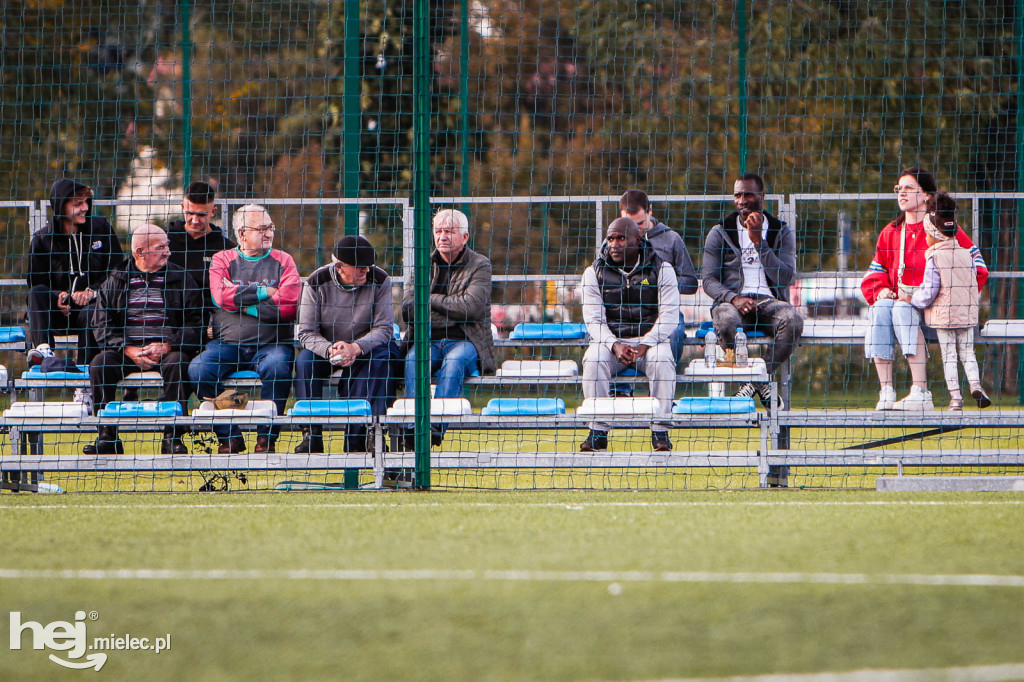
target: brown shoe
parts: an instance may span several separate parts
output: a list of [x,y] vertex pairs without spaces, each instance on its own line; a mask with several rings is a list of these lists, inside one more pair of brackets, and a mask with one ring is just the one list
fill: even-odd
[[245,451],[246,449],[244,438],[240,436],[233,436],[220,441],[220,445],[218,450],[218,454],[237,454]]
[[254,453],[275,453],[275,440],[274,440],[267,436],[261,435],[257,437]]

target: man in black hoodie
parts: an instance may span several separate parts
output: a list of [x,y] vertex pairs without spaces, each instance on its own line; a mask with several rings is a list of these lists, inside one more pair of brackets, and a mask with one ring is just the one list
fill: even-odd
[[215,202],[216,190],[210,183],[198,181],[187,186],[181,205],[184,219],[171,222],[168,228],[168,240],[171,253],[170,262],[184,269],[196,283],[202,287],[204,336],[214,309],[209,282],[209,271],[213,256],[218,252],[235,248],[235,243],[224,235],[220,227],[211,222],[217,207]]
[[30,245],[28,275],[29,290],[28,301],[29,336],[33,349],[29,351],[29,362],[38,363],[54,344],[54,332],[59,330],[78,335],[79,343],[77,363],[86,365],[99,351],[90,329],[90,317],[99,287],[112,269],[124,260],[122,245],[106,218],[92,215],[92,188],[70,179],[59,179],[53,185],[50,192],[51,219],[45,227],[33,235]]

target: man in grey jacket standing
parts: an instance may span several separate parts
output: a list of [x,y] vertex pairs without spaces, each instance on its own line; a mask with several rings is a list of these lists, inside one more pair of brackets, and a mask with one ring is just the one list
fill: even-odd
[[[764,210],[764,187],[762,179],[754,173],[745,173],[736,180],[734,187],[734,202],[737,209],[709,232],[703,256],[702,271],[704,291],[713,299],[712,318],[723,349],[734,349],[736,329],[741,326],[747,331],[762,331],[773,337],[763,353],[769,376],[787,360],[795,349],[803,330],[803,319],[789,302],[789,291],[795,276],[796,262],[795,234],[788,225]],[[749,397],[756,393],[766,408],[770,405],[772,397],[769,383],[747,383],[735,395]]]
[[[675,231],[657,219],[653,214],[653,205],[644,191],[636,189],[625,191],[619,201],[620,217],[627,217],[633,220],[639,228],[641,237],[649,242],[663,262],[669,263],[675,271],[679,293],[683,295],[691,295],[697,292],[699,284],[694,265],[681,236]],[[678,363],[685,338],[685,321],[680,310],[678,325],[672,336],[671,340],[673,355]]]
[[[434,398],[457,398],[462,396],[464,379],[476,369],[486,375],[495,371],[490,309],[492,272],[491,262],[484,256],[468,248],[469,228],[467,216],[459,210],[443,209],[435,215],[432,222],[435,249],[431,255],[430,306],[430,371],[438,377]],[[406,398],[415,398],[415,357],[411,333],[405,338],[410,347],[405,360]],[[411,277],[404,285],[402,314],[411,331],[414,312],[414,282]],[[443,442],[445,424],[432,425],[431,441],[437,447]],[[411,434],[407,434],[402,448],[412,450]]]
[[[385,271],[375,266],[375,253],[371,244],[362,236],[344,236],[337,242],[331,264],[319,268],[304,280],[298,315],[298,340],[302,348],[296,361],[296,397],[301,400],[322,398],[324,381],[331,375],[332,369],[342,369],[337,390],[340,398],[369,400],[373,415],[383,415],[394,400],[400,367],[397,345],[393,338],[392,280]],[[302,426],[303,438],[294,453],[324,453],[321,426]],[[346,429],[345,452],[368,451],[367,426],[351,425]]]

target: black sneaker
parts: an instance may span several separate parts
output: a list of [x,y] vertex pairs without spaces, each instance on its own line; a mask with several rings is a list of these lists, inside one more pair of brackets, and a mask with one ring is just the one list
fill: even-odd
[[766,409],[770,409],[774,399],[774,392],[771,383],[761,383],[756,385],[756,391],[761,403]]
[[672,444],[667,431],[652,431],[651,439],[653,450],[659,452],[670,452],[672,449]]
[[757,382],[759,383],[748,382],[741,387],[734,395],[734,397],[740,397],[751,398],[756,395],[765,409],[770,409],[774,395],[771,383],[765,382]]
[[587,438],[580,446],[580,451],[585,452],[592,452],[602,450],[607,450],[608,444],[607,431],[600,431],[591,429]]

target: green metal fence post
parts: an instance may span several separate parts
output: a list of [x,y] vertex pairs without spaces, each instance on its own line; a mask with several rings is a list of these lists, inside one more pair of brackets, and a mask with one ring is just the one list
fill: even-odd
[[192,51],[191,26],[191,0],[180,0],[179,7],[179,21],[181,25],[182,81],[182,115],[183,171],[183,186],[187,186],[191,182],[192,168],[192,96],[191,81]]
[[747,9],[746,0],[738,0],[737,4],[738,36],[738,89],[739,119],[738,123],[739,147],[739,174],[745,173],[747,169],[748,102],[747,73],[747,53],[748,49],[747,30]]
[[[361,124],[360,117],[361,78],[360,19],[359,0],[345,0],[344,29],[344,65],[342,106],[343,144],[343,170],[342,174],[344,198],[359,198]],[[344,218],[344,231],[346,235],[358,235],[359,209],[358,205],[346,205],[343,210]]]
[[[1014,33],[1016,48],[1017,91],[1016,96],[1016,143],[1015,148],[1016,180],[1016,192],[1024,192],[1024,0],[1015,0]],[[1024,200],[1017,199],[1016,206],[1018,233],[1017,241],[1018,245],[1017,264],[1018,269],[1024,265]],[[1018,348],[1016,380],[1018,388],[1018,402],[1024,405],[1024,353]],[[1018,316],[1024,312],[1024,289],[1018,279],[1010,285],[1016,289],[1016,311],[1007,311]]]
[[429,304],[431,233],[430,178],[430,64],[428,0],[413,0],[413,97],[414,101],[413,200],[415,239],[414,344],[416,361],[415,366],[415,486],[425,490],[430,487],[430,339]]

